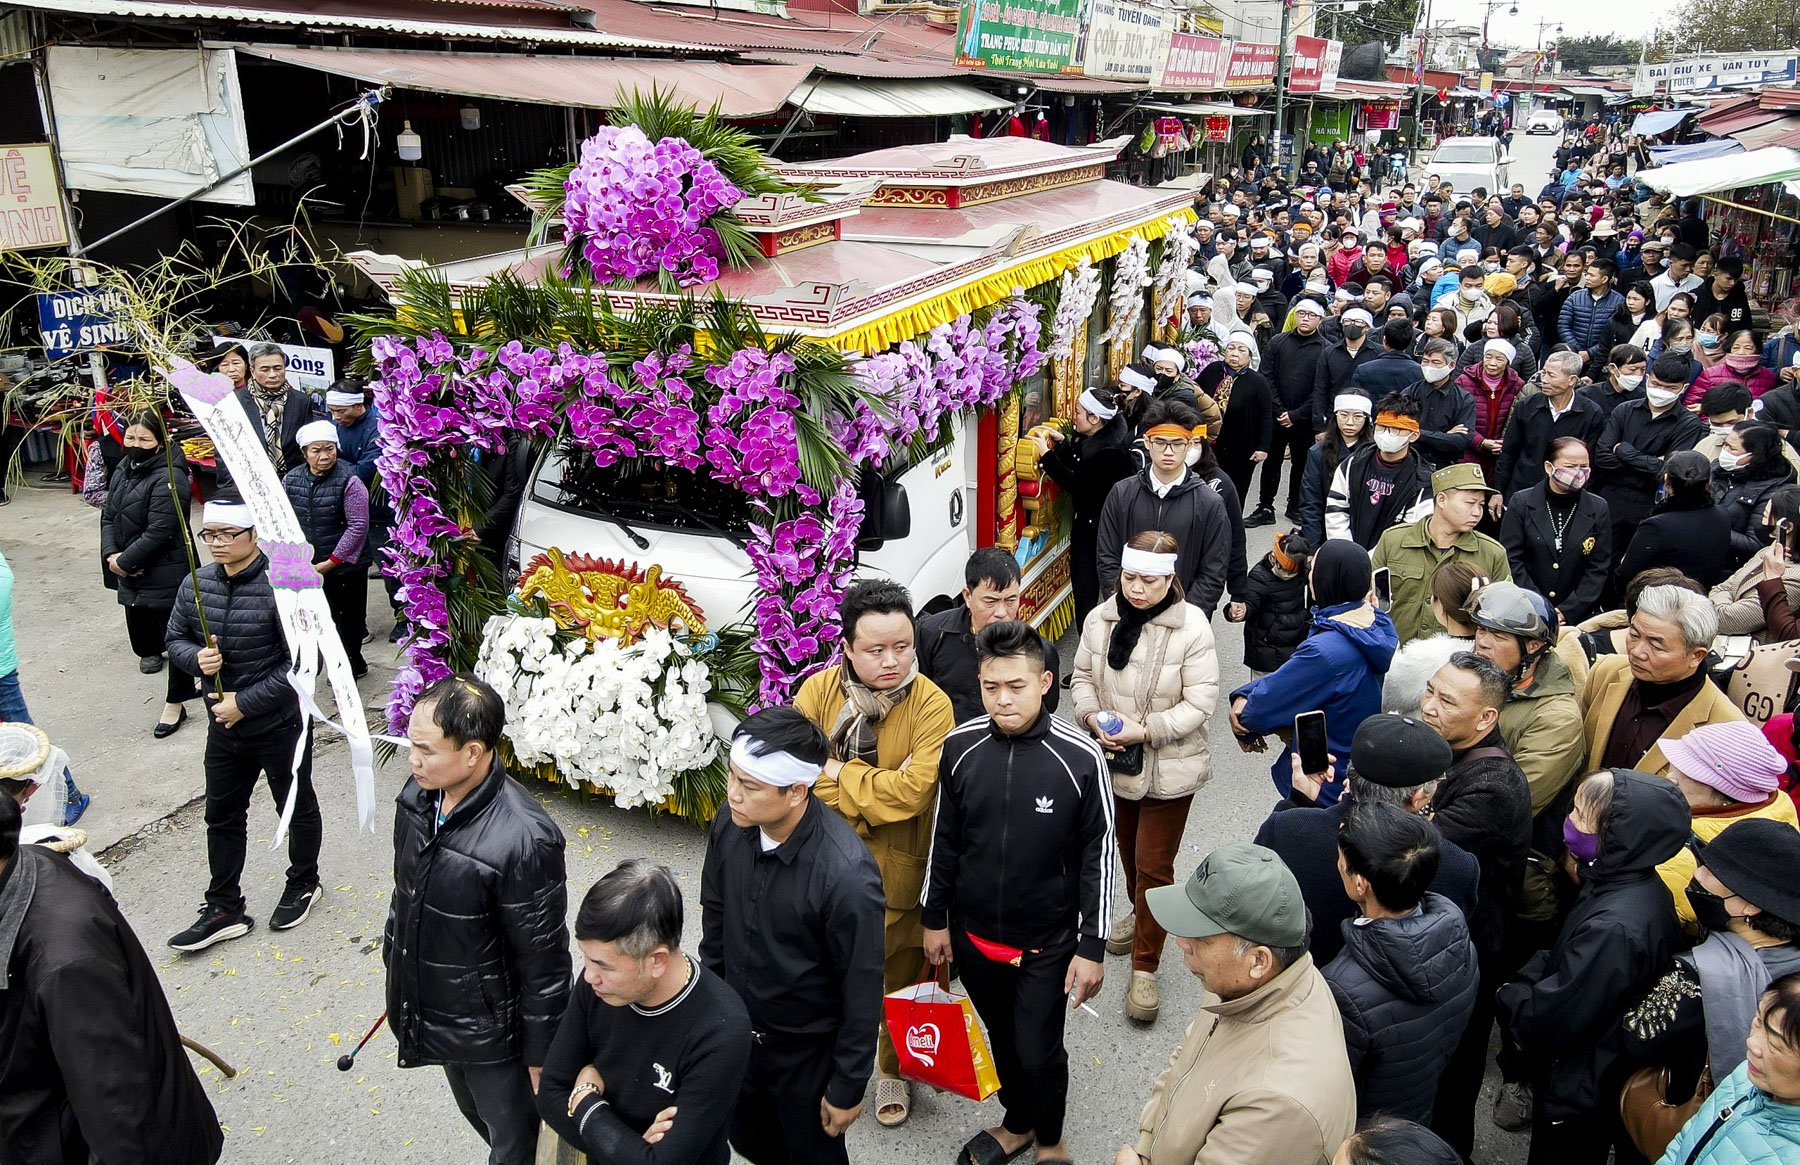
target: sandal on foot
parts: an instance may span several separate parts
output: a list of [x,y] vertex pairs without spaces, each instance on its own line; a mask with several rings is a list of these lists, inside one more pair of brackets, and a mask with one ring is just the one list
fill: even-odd
[[876,1120],[884,1127],[898,1127],[906,1122],[910,1114],[911,1091],[908,1082],[903,1079],[880,1078],[875,1081],[874,1105]]
[[957,1158],[959,1165],[1003,1165],[1022,1155],[1033,1142],[1028,1138],[1009,1154],[995,1137],[984,1129],[973,1136],[963,1147]]

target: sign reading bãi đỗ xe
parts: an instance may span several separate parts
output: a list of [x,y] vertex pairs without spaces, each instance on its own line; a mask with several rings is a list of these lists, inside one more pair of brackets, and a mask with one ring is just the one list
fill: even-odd
[[1080,47],[1084,0],[962,0],[959,11],[955,61],[959,66],[1013,72],[1061,72],[1074,68]]

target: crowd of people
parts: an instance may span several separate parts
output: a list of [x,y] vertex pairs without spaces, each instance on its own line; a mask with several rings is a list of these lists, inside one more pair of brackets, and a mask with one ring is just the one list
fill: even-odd
[[[1800,819],[1794,801],[1800,753],[1791,714],[1753,725],[1722,689],[1714,643],[1724,628],[1774,644],[1796,638],[1800,300],[1765,337],[1698,213],[1614,181],[1604,152],[1542,196],[1403,185],[1389,197],[1261,180],[1227,185],[1202,208],[1198,262],[1178,333],[1077,398],[1072,436],[1042,435],[1042,466],[1073,501],[1077,635],[1072,659],[1019,618],[1022,576],[1011,553],[976,550],[954,606],[927,614],[894,582],[855,582],[842,599],[839,659],[734,729],[726,799],[706,835],[697,950],[684,948],[685,894],[666,867],[627,860],[587,889],[574,913],[574,981],[562,829],[499,760],[505,705],[481,680],[455,675],[420,694],[407,729],[411,775],[395,802],[394,887],[382,948],[400,1067],[435,1067],[496,1165],[534,1162],[542,1123],[593,1161],[848,1162],[844,1132],[865,1113],[890,1130],[910,1119],[915,1087],[883,1012],[883,997],[953,974],[982,1022],[998,1081],[998,1123],[971,1132],[958,1162],[1072,1161],[1065,1123],[1080,1073],[1064,1042],[1064,1019],[1102,991],[1109,957],[1130,960],[1117,1005],[1139,1026],[1160,1021],[1167,945],[1204,990],[1115,1165],[1471,1161],[1484,1076],[1503,1080],[1488,1120],[1530,1134],[1529,1165],[1720,1165],[1800,1156]],[[178,572],[186,497],[160,470],[168,436],[150,416],[132,421],[103,508],[103,553],[143,669],[170,668],[162,736],[205,694],[208,885],[199,918],[168,945],[192,953],[251,932],[242,878],[248,807],[259,775],[293,808],[287,877],[268,926],[299,927],[322,897],[310,727],[294,690],[252,511],[215,498],[200,513],[206,627]],[[0,1060],[0,1128],[21,1160],[107,1159],[217,1161],[223,1145],[144,952],[99,882],[19,835],[26,808],[44,787],[66,819],[71,789],[49,750],[0,777],[1,1047],[42,1049],[107,1023],[131,1034],[101,1070],[20,1077]],[[302,407],[268,351],[251,350],[239,396],[307,532],[345,651],[360,670],[368,567],[383,521],[367,487],[374,419],[359,385]],[[1269,756],[1275,808],[1254,834],[1189,863],[1180,842],[1212,774],[1220,710],[1235,748]],[[1215,619],[1241,625],[1253,679],[1222,694]],[[1285,482],[1287,530],[1252,564],[1245,529],[1271,525]]]

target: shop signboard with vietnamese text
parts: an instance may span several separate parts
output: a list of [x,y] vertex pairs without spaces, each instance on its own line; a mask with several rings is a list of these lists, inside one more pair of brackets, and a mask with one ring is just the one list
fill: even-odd
[[1163,69],[1175,20],[1172,9],[1136,0],[1089,0],[1087,27],[1080,64],[1083,74],[1092,77],[1152,83]]
[[1188,33],[1173,33],[1161,75],[1154,85],[1156,89],[1210,91],[1221,88],[1230,43],[1222,38]]
[[1279,47],[1273,43],[1231,41],[1227,61],[1226,74],[1221,87],[1228,90],[1263,88],[1273,84]]
[[1400,107],[1398,101],[1366,102],[1363,107],[1363,127],[1367,130],[1379,131],[1388,130],[1398,130],[1399,126]]
[[1328,41],[1308,36],[1294,36],[1289,66],[1288,88],[1291,93],[1321,93],[1323,83],[1328,46]]
[[0,146],[0,253],[64,246],[68,244],[67,222],[50,144],[23,144]]
[[996,71],[1054,73],[1073,70],[1081,47],[1084,0],[963,0],[959,10],[955,61],[959,67],[992,69]]
[[1792,85],[1796,82],[1796,68],[1800,55],[1788,52],[1775,54],[1743,54],[1696,57],[1668,62],[1640,64],[1635,75],[1631,95],[1640,97],[1655,94],[1703,92],[1737,86]]
[[54,361],[94,349],[123,346],[134,338],[124,292],[115,288],[42,292],[36,295],[40,340],[48,359]]

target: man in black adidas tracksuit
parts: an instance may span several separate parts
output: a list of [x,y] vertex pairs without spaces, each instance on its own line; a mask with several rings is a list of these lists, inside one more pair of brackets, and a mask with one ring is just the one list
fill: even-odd
[[1065,1011],[1098,993],[1117,866],[1110,781],[1104,756],[1093,739],[1045,710],[1044,699],[1055,679],[1045,665],[1041,637],[1022,622],[1005,620],[985,627],[977,641],[983,702],[989,714],[961,725],[946,740],[940,762],[937,818],[923,902],[926,956],[936,965],[954,955],[964,986],[988,1030],[1000,1082],[1003,1123],[976,1134],[963,1151],[974,1161],[1008,1158],[1035,1139],[1039,1161],[1068,1160],[1062,1141],[1068,1089],[1068,1057],[1062,1041]]

